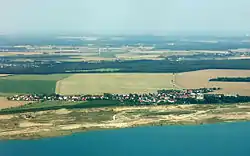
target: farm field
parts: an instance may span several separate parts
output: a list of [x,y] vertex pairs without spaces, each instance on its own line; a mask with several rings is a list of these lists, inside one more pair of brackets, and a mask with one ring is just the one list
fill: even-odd
[[14,52],[8,51],[10,52],[2,52],[1,51],[0,56],[10,56],[25,55],[31,55],[29,56],[36,55],[40,55],[44,53],[42,52]]
[[4,77],[8,76],[8,74],[0,74],[0,77]]
[[160,89],[173,88],[173,86],[171,83],[173,76],[171,73],[161,74],[155,74],[147,73],[149,74],[133,73],[114,73],[110,74],[76,74],[64,79],[57,82],[56,93],[65,95],[80,94],[92,94],[115,93],[119,94],[136,93],[144,93],[155,92]]
[[[170,89],[174,87],[177,89],[192,88],[199,88],[204,87],[208,88],[213,87],[220,87],[223,89],[216,93],[231,94],[237,94],[250,96],[250,82],[209,82],[209,79],[220,77],[250,77],[250,70],[204,70],[174,74],[176,75],[174,77],[172,73],[121,73],[91,74],[63,74],[41,75],[12,75],[0,74],[0,91],[1,95],[15,94],[36,93],[47,93],[45,94],[57,93],[65,95],[82,94],[92,94],[115,93],[121,94],[134,93],[144,93],[155,92],[160,89]],[[174,81],[175,87],[173,84]]]
[[163,59],[159,57],[161,56],[156,54],[151,54],[143,55],[135,53],[134,54],[132,53],[128,53],[124,54],[119,54],[118,53],[117,58],[127,60],[138,60],[142,59],[147,60],[145,59],[152,60],[159,60]]
[[14,75],[2,77],[0,77],[0,93],[43,93],[50,94],[55,92],[56,84],[57,81],[61,79],[65,78],[69,76],[68,74],[56,74],[52,75]]
[[24,101],[9,101],[4,97],[0,97],[0,109],[6,108],[15,107],[21,106],[26,104],[30,102]]
[[33,75],[12,75],[5,77],[0,78],[2,80],[59,80],[67,77],[71,75],[69,74],[57,74],[41,75],[35,75],[31,74]]
[[[209,79],[219,77],[243,77],[250,76],[250,70],[217,70],[203,70],[190,72],[178,73],[174,77],[172,73],[161,74],[153,73],[144,74],[138,73],[121,73],[99,74],[76,74],[66,78],[57,82],[56,93],[65,95],[80,94],[92,94],[115,93],[121,94],[132,93],[144,93],[155,92],[160,89],[170,89],[174,87],[175,89],[202,88],[220,87],[223,89],[215,93],[230,94],[238,94],[243,95],[250,96],[250,82],[209,82]],[[173,87],[173,81],[176,84]]]
[[206,88],[213,87],[220,87],[223,89],[222,90],[215,92],[217,93],[230,94],[238,94],[243,95],[250,96],[250,83],[248,82],[209,82],[209,79],[213,78],[222,77],[249,77],[250,75],[250,70],[223,70],[217,69],[219,70],[204,70],[189,72],[180,73],[176,74],[175,82],[178,87],[181,88],[195,88],[208,87]]

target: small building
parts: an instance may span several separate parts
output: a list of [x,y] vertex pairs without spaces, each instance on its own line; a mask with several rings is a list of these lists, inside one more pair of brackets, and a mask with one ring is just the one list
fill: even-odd
[[176,101],[177,100],[169,99],[168,98],[168,102],[171,103],[175,103]]
[[199,92],[196,96],[196,99],[199,100],[204,100],[204,94],[200,93]]

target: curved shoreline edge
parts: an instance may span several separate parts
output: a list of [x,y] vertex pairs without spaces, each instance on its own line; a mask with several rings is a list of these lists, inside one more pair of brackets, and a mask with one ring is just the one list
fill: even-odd
[[222,105],[185,105],[163,106],[152,106],[130,107],[116,107],[84,109],[70,110],[64,109],[49,111],[44,111],[28,113],[5,115],[0,115],[0,140],[25,140],[45,138],[60,136],[70,135],[74,133],[90,131],[95,130],[112,129],[129,128],[133,127],[152,126],[181,125],[193,125],[208,124],[229,122],[250,121],[250,103],[246,103],[244,104]]

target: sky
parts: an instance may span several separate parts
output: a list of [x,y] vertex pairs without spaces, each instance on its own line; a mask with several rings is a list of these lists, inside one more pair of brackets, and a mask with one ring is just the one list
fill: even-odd
[[246,32],[250,32],[250,22],[249,18],[250,12],[250,0],[0,0],[0,34],[11,33],[67,33],[83,33],[106,34],[167,34],[173,32]]

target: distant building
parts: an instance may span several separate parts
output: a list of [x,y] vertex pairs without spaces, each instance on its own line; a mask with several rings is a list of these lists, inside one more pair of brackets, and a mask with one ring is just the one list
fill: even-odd
[[199,100],[204,100],[204,94],[200,93],[199,92],[196,96],[196,99]]

